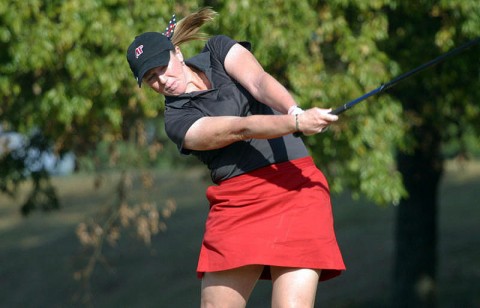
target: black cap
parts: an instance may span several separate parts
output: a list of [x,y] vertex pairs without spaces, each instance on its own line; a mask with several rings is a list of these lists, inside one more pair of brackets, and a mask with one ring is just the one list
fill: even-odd
[[141,87],[142,80],[145,73],[149,70],[155,67],[164,66],[168,65],[170,58],[170,51],[174,50],[174,46],[169,38],[168,38],[161,33],[155,32],[146,32],[136,37],[127,50],[127,59],[131,69],[138,83],[139,87]]

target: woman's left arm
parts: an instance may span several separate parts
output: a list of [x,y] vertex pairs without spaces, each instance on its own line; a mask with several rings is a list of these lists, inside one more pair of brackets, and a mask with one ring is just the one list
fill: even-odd
[[227,72],[230,76],[236,80],[252,94],[255,99],[286,115],[290,107],[297,105],[294,99],[284,86],[279,83],[278,81],[265,71],[261,65],[249,50],[237,43],[229,51],[226,56],[224,64]]

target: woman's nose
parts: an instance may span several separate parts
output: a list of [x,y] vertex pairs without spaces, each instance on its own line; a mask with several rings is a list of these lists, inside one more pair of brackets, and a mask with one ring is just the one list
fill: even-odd
[[167,78],[163,75],[165,74],[160,74],[158,77],[159,80],[161,84],[165,84],[167,80]]

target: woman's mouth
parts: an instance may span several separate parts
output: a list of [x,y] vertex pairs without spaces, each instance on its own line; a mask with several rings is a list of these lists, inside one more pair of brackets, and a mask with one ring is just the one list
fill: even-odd
[[172,93],[174,92],[177,86],[177,83],[174,81],[170,83],[165,85],[165,91]]

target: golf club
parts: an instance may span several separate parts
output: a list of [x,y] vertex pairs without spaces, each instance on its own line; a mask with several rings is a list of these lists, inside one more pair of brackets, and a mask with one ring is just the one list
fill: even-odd
[[343,105],[338,107],[329,113],[338,115],[351,108],[360,102],[374,95],[384,92],[399,82],[413,75],[434,65],[446,60],[446,59],[455,55],[476,44],[480,42],[480,37],[478,37],[430,61],[421,65],[414,69],[408,72],[401,75],[387,83],[383,84],[379,87],[366,94],[351,101]]

